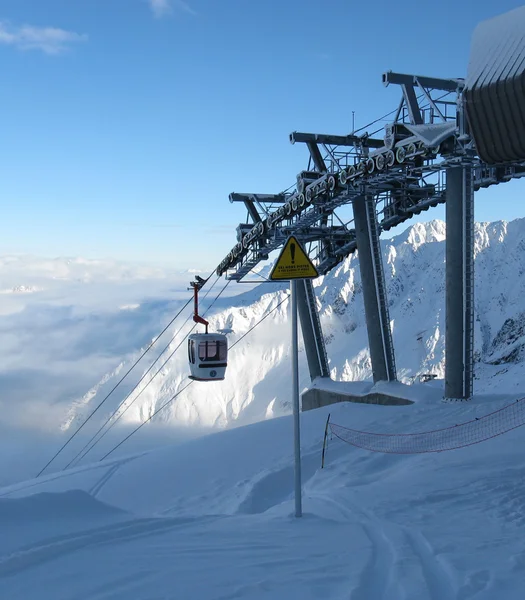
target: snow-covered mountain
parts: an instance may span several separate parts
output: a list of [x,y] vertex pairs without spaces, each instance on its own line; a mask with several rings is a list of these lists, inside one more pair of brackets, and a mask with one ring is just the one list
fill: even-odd
[[[399,380],[408,384],[424,373],[434,373],[441,379],[444,375],[445,284],[445,224],[441,220],[412,226],[399,235],[382,243]],[[476,223],[475,250],[476,361],[475,370],[475,391],[482,392],[495,389],[513,391],[519,384],[524,368],[522,358],[525,342],[525,218],[513,222]],[[291,386],[289,374],[290,336],[287,301],[230,352],[226,381],[193,384],[154,418],[165,422],[211,428],[239,425],[289,413]],[[371,365],[368,351],[358,254],[353,254],[327,275],[316,280],[315,286],[333,379],[349,381],[371,379]],[[157,364],[125,406],[130,405],[121,422],[132,424],[142,422],[187,384],[188,369],[184,336],[192,325],[191,321],[170,345],[165,357],[182,341],[181,347],[137,398],[137,394],[157,370]],[[287,295],[284,285],[262,284],[253,290],[222,302],[210,319],[211,330],[229,330],[230,347]],[[72,406],[63,425],[65,429],[76,426],[105,396],[137,357],[137,352]],[[107,418],[151,363],[151,358],[130,382],[111,397],[100,411],[101,421]],[[309,383],[306,361],[301,347],[301,385],[304,389]],[[184,314],[171,330],[172,334],[180,327]],[[169,341],[159,340],[159,349]]]

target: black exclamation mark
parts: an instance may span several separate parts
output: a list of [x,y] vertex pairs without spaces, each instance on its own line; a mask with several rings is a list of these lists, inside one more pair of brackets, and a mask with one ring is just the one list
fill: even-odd
[[295,263],[295,253],[296,247],[295,243],[291,242],[290,246],[292,265]]

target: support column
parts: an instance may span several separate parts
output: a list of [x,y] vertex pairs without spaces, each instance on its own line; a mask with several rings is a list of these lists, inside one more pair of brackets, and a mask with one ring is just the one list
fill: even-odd
[[317,377],[330,377],[326,348],[320,322],[312,280],[306,279],[304,280],[298,280],[296,286],[298,309],[304,343],[310,375],[312,381]]
[[353,209],[358,253],[364,300],[365,314],[374,382],[381,381],[392,381],[396,379],[396,370],[386,293],[375,204],[373,196],[366,196],[353,199]]
[[473,386],[473,355],[474,309],[474,195],[472,181],[472,168],[448,167],[446,175],[446,292],[445,397],[452,399],[468,399],[472,396]]

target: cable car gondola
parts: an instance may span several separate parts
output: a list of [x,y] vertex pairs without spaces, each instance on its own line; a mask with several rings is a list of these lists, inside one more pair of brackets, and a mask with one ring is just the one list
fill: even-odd
[[198,314],[198,292],[206,281],[199,278],[197,282],[191,282],[194,292],[194,311],[193,320],[197,323],[205,324],[205,333],[197,333],[191,334],[188,338],[188,354],[190,370],[190,379],[197,381],[217,381],[224,380],[227,363],[228,346],[226,335],[215,333],[208,333],[208,322]]

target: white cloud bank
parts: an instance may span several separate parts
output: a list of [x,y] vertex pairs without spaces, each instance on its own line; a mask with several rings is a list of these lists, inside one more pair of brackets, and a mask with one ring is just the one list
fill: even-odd
[[86,35],[53,27],[39,27],[27,25],[19,26],[15,26],[4,21],[0,21],[0,44],[13,46],[21,50],[38,50],[50,55],[55,55],[64,52],[71,44],[83,42],[87,41],[88,36]]

